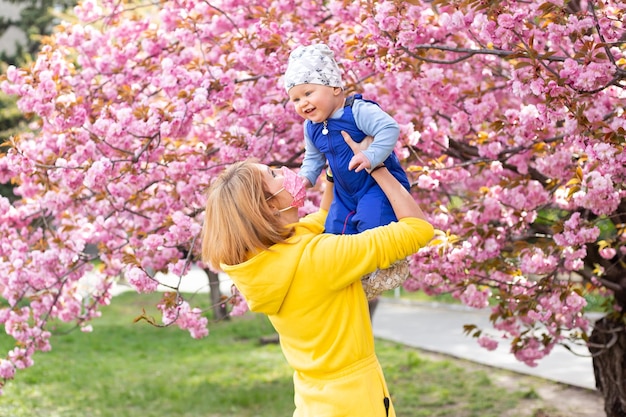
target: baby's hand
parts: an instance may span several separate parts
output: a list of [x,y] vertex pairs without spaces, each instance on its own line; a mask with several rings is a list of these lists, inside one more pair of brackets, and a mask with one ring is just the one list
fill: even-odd
[[[306,188],[310,188],[314,186],[313,185],[306,177],[301,177],[302,180]],[[317,189],[316,187],[315,189]]]

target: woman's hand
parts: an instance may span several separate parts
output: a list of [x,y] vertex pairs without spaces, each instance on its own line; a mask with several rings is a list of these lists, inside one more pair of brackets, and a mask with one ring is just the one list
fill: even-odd
[[[387,197],[392,207],[397,218],[411,217],[427,219],[421,209],[412,196],[396,178],[387,169],[383,164],[382,169],[377,169],[369,171],[371,176],[381,188]],[[355,154],[349,164],[349,169],[356,167],[355,171],[357,172],[363,169],[362,165],[358,165],[358,162],[353,162],[358,155],[371,144],[373,138],[369,137],[365,138],[361,143],[355,143],[347,132],[341,131],[345,141]]]
[[370,136],[365,137],[360,143],[355,142],[346,131],[341,131],[341,133],[347,143],[353,151],[354,155],[349,162],[348,167],[349,170],[355,170],[355,172],[359,172],[364,169],[367,170],[371,169],[371,163],[367,157],[361,152],[366,149],[367,149],[374,139]]

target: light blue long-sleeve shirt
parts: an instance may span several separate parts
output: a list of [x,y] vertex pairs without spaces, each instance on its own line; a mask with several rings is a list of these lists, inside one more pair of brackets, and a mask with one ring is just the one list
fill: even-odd
[[[400,132],[398,124],[391,116],[380,108],[377,104],[360,99],[355,99],[352,105],[352,110],[357,128],[374,139],[371,145],[363,153],[369,161],[371,167],[375,167],[387,159],[394,149]],[[311,184],[315,183],[326,163],[326,156],[318,150],[309,137],[307,131],[306,123],[312,123],[306,120],[304,130],[305,152],[299,175],[308,179]],[[331,119],[341,118],[344,111],[343,107],[331,115]]]

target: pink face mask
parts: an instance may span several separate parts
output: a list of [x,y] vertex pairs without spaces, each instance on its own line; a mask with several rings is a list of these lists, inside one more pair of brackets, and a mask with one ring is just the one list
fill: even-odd
[[306,193],[306,188],[305,184],[304,179],[297,175],[295,172],[288,168],[283,166],[281,169],[284,179],[283,186],[286,191],[293,196],[293,200],[290,206],[298,208],[303,206],[305,201]]
[[283,166],[281,169],[282,174],[284,178],[283,183],[283,187],[265,200],[269,200],[284,190],[288,192],[293,198],[291,205],[285,208],[279,210],[280,212],[285,211],[293,207],[298,208],[303,206],[306,195],[306,188],[304,179],[298,176],[295,172],[288,168]]

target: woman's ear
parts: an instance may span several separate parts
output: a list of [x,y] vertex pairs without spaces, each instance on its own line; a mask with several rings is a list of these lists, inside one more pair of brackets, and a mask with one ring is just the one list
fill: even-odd
[[278,199],[274,195],[272,199],[266,200],[267,204],[271,211],[275,213],[279,211],[280,209],[278,205]]
[[275,199],[273,199],[267,202],[267,203],[271,210],[274,211],[278,210],[278,207],[271,201],[273,200]]
[[273,198],[267,201],[266,201],[268,206],[270,210],[274,216],[279,216],[280,214],[279,209],[275,203],[274,201],[277,199]]

